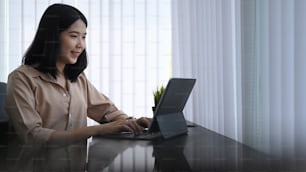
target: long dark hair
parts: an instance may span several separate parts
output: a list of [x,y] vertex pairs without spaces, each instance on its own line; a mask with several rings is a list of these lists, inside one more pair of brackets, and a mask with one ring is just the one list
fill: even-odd
[[[77,20],[80,19],[84,22],[87,28],[87,20],[83,14],[79,10],[74,7],[64,4],[53,4],[47,8],[42,17],[39,24],[38,29],[35,36],[33,41],[23,58],[22,63],[26,65],[30,65],[33,66],[41,72],[52,75],[56,79],[57,70],[56,65],[56,61],[58,56],[60,52],[60,33],[68,28],[72,24]],[[76,80],[80,73],[82,73],[87,66],[87,57],[86,50],[84,50],[79,57],[75,64],[69,64],[65,65],[64,72],[65,76],[72,82],[76,81]]]

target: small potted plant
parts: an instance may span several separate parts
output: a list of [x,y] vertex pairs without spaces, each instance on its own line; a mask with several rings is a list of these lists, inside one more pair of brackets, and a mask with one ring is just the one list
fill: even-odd
[[162,97],[163,94],[165,90],[165,88],[162,84],[162,86],[158,87],[153,91],[154,101],[154,107],[153,105],[152,109],[154,113],[155,109],[159,102],[161,97]]

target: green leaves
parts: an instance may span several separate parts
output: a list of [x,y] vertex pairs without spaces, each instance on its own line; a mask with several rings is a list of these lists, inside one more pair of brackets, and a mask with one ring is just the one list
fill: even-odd
[[156,107],[158,103],[159,103],[160,99],[163,94],[165,90],[165,87],[162,85],[161,87],[157,87],[156,90],[153,91],[154,99],[154,103]]

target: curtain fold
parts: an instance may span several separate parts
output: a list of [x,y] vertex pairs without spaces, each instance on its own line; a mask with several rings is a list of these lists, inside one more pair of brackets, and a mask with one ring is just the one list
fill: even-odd
[[[8,46],[7,48],[8,43],[7,34],[6,34],[8,30],[8,23],[9,21],[7,19],[8,14],[8,10],[7,5],[8,7],[8,2],[5,0],[0,2],[0,23],[1,21],[0,30],[0,57],[3,57],[8,56]],[[5,74],[7,74],[8,68],[8,60],[4,58],[0,64],[0,73]],[[6,79],[5,75],[0,75],[0,82],[2,82],[6,81]]]
[[306,108],[305,104],[306,100],[306,79],[304,75],[306,71],[305,67],[306,63],[306,47],[305,49],[306,41],[306,36],[305,32],[306,28],[306,21],[303,19],[306,14],[305,10],[306,6],[306,2],[302,0],[296,0],[294,4],[294,10],[292,11],[294,15],[294,31],[293,54],[290,55],[294,57],[294,68],[291,70],[294,74],[294,83],[293,87],[294,97],[294,102],[293,106],[294,110],[295,118],[293,121],[295,124],[293,127],[295,142],[294,144],[297,148],[296,153],[304,157],[306,156],[306,133],[304,132],[306,129],[305,125],[306,121]]
[[242,126],[236,122],[241,120],[240,110],[241,96],[241,91],[236,88],[240,88],[240,73],[235,70],[240,67],[240,34],[239,30],[240,22],[240,5],[239,1],[230,0],[226,1],[218,0],[193,0],[189,1],[179,0],[172,0],[172,11],[173,37],[172,41],[173,47],[173,75],[183,77],[193,77],[197,79],[197,82],[190,101],[189,101],[185,110],[186,118],[210,129],[226,135],[237,140],[241,140],[241,133],[238,129]]

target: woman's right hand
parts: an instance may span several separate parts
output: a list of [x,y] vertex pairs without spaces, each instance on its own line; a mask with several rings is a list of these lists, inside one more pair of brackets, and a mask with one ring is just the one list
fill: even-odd
[[140,125],[137,123],[136,119],[132,118],[125,118],[127,119],[122,119],[107,123],[103,124],[103,131],[99,132],[103,135],[104,134],[109,134],[123,132],[129,132],[133,133],[138,134],[144,131],[144,128]]

